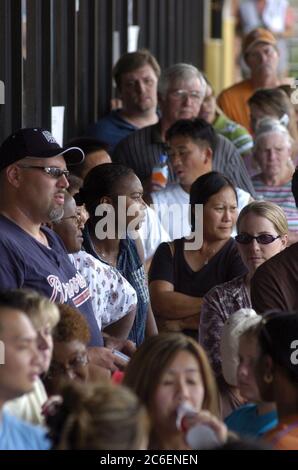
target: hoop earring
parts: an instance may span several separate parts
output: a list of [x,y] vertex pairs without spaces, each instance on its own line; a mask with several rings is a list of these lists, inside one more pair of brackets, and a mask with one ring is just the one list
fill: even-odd
[[263,377],[264,382],[267,384],[268,384],[272,383],[273,379],[273,377],[272,373],[265,373]]

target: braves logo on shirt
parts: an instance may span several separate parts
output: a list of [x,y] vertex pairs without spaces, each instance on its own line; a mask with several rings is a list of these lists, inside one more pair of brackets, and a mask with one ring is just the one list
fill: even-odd
[[85,278],[81,274],[77,272],[76,275],[67,282],[61,282],[58,276],[53,275],[49,275],[47,278],[48,283],[52,288],[52,293],[50,299],[53,302],[62,303],[67,303],[70,298],[76,307],[80,307],[84,302],[90,298],[90,292],[87,284]]

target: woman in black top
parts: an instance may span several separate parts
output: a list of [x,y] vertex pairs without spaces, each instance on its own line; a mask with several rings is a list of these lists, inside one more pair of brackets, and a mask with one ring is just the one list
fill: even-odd
[[[191,331],[197,337],[200,310],[203,296],[214,286],[246,273],[246,268],[241,260],[235,241],[231,236],[232,229],[237,219],[237,194],[233,185],[225,176],[213,171],[199,177],[192,185],[190,195],[192,233],[196,236],[191,239],[178,239],[171,243],[162,243],[157,250],[153,259],[149,275],[151,303],[161,329]],[[203,223],[196,223],[198,204],[203,204]],[[198,248],[197,243],[191,242],[201,237],[202,245]]]

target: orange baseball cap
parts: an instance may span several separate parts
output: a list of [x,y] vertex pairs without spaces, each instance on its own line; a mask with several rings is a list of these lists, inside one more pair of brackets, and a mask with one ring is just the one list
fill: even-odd
[[275,46],[276,46],[277,42],[275,37],[270,31],[263,28],[258,28],[253,30],[248,34],[244,37],[242,44],[242,52],[244,56],[247,55],[256,44],[261,43],[269,44]]

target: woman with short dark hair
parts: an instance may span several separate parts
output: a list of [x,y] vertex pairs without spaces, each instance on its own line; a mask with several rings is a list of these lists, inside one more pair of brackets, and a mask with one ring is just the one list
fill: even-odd
[[[237,217],[237,193],[231,182],[224,175],[213,171],[200,176],[191,186],[190,196],[192,239],[181,238],[169,243],[162,243],[154,256],[149,274],[149,284],[152,306],[161,328],[174,331],[181,330],[197,337],[202,298],[210,289],[216,285],[234,278],[245,273],[246,269],[241,260],[235,242],[230,236]],[[196,221],[196,214],[200,208],[199,204],[203,205],[203,225],[199,215],[199,225]],[[200,247],[200,237],[202,237],[202,244]]]
[[145,216],[146,205],[143,200],[143,187],[133,170],[117,163],[109,163],[94,167],[88,174],[78,195],[79,202],[84,203],[90,216],[85,227],[84,238],[84,247],[86,251],[104,263],[108,264],[119,270],[122,274],[134,288],[137,294],[137,311],[134,323],[128,338],[135,342],[138,347],[143,341],[146,335],[158,333],[150,305],[149,295],[144,268],[144,257],[142,244],[138,236],[138,230]]

